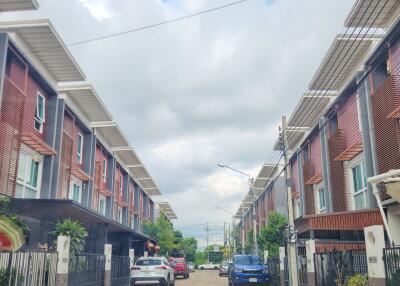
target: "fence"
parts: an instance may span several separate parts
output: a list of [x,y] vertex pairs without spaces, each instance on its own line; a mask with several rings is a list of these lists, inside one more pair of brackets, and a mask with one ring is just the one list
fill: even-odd
[[316,284],[320,286],[342,286],[347,285],[347,282],[350,277],[357,274],[368,274],[367,258],[365,250],[358,250],[357,251],[327,252],[314,254],[314,258],[316,277]]
[[20,251],[16,252],[0,252],[0,281],[1,285],[16,286],[55,286],[57,259],[57,253],[53,252],[27,251]]
[[269,272],[271,276],[271,281],[272,285],[276,286],[280,285],[280,259],[278,258],[268,258],[267,260],[267,264]]
[[397,247],[393,248],[388,248],[384,249],[384,256],[385,268],[387,285],[390,286],[395,286],[400,285],[400,247]]
[[129,285],[130,271],[130,258],[126,256],[112,256],[111,259],[111,286],[124,286]]
[[69,262],[68,281],[68,285],[73,286],[78,286],[82,285],[89,286],[97,286],[104,285],[105,261],[105,256],[96,254],[78,254],[71,257]]
[[306,286],[308,285],[308,281],[307,262],[307,256],[305,255],[299,255],[298,258],[298,270],[299,282],[299,286]]

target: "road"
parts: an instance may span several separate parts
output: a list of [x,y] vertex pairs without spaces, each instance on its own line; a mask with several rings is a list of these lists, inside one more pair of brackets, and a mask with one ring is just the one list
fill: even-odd
[[190,274],[190,278],[188,279],[182,279],[178,278],[176,281],[176,286],[228,286],[227,277],[219,277],[218,275],[218,271],[211,271],[203,270],[201,271],[197,271],[193,273]]

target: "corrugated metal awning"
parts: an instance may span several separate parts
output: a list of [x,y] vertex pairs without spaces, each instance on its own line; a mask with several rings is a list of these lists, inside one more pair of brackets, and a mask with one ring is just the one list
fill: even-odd
[[361,27],[365,26],[368,27],[381,28],[385,29],[389,27],[393,21],[393,17],[400,5],[400,1],[396,0],[389,0],[385,1],[377,0],[357,0],[350,12],[345,21],[345,27]]
[[152,196],[156,196],[161,195],[161,193],[158,187],[143,164],[139,163],[140,164],[132,165],[127,165],[128,169],[130,170],[134,177],[141,185],[148,195]]
[[261,169],[257,177],[255,178],[254,187],[258,189],[265,189],[268,182],[271,178],[275,171],[277,170],[278,166],[275,164],[264,164]]
[[75,103],[88,119],[90,122],[94,122],[111,121],[113,120],[111,115],[97,94],[92,85],[88,84],[82,84],[78,85],[60,85],[58,89],[59,93],[66,93],[69,98]]
[[98,131],[106,141],[111,148],[117,148],[129,146],[129,143],[122,132],[122,131],[116,122],[111,121],[108,121],[104,122],[95,122],[91,123],[91,127],[96,129],[97,133]]
[[367,56],[369,51],[373,48],[373,44],[378,42],[381,36],[361,35],[357,37],[353,37],[349,35],[338,35],[335,39],[321,64],[309,85],[309,90],[326,90],[339,91],[354,77],[355,71],[362,68],[363,59]]
[[0,22],[0,31],[10,33],[14,33],[29,47],[31,52],[35,55],[57,82],[62,82],[81,81],[85,80],[85,76],[83,72],[52,25],[48,20],[24,20],[18,21]]
[[171,219],[175,219],[179,218],[177,216],[168,202],[159,202],[157,203],[160,210],[166,215],[168,219],[173,220]]
[[37,1],[35,0],[0,0],[0,12],[29,10],[38,9],[39,5]]

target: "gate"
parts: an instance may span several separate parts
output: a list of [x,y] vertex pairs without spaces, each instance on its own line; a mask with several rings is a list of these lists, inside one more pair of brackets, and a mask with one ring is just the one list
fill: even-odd
[[105,256],[96,254],[78,254],[71,257],[69,262],[68,285],[73,286],[78,286],[82,285],[89,286],[100,286],[104,285],[105,261]]
[[273,286],[280,286],[280,259],[278,258],[268,258],[267,261],[268,270],[271,276],[271,282]]
[[367,258],[365,250],[353,250],[355,251],[332,252],[318,253],[314,254],[314,258],[316,277],[316,284],[323,286],[342,286],[347,285],[347,282],[350,277],[357,274],[368,274]]
[[298,259],[298,270],[299,282],[299,286],[308,286],[308,282],[307,273],[308,275],[307,268],[307,256],[305,255],[299,255],[297,259]]
[[130,258],[127,256],[112,256],[111,265],[111,286],[124,286],[129,285],[130,273]]
[[386,284],[389,286],[395,286],[400,285],[400,247],[396,247],[394,248],[390,248],[384,249],[384,257],[386,276]]
[[33,251],[25,250],[27,251],[9,252],[0,252],[0,277],[2,285],[15,286],[55,286],[57,261],[58,256],[56,252],[49,252]]

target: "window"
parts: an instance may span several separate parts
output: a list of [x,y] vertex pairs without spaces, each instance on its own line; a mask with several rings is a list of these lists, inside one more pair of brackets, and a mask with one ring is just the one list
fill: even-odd
[[83,138],[82,134],[78,133],[77,140],[77,160],[79,164],[82,164],[82,154],[83,142]]
[[107,172],[107,163],[106,159],[103,159],[102,164],[102,178],[103,182],[106,182]]
[[123,177],[124,176],[120,175],[120,184],[119,188],[120,192],[120,196],[122,196],[123,188]]
[[326,208],[325,201],[325,197],[324,188],[322,188],[318,190],[319,204],[319,209],[322,213],[323,210],[324,212]]
[[296,219],[301,217],[301,204],[300,199],[295,199],[295,217]]
[[43,133],[43,125],[45,121],[45,97],[39,92],[37,93],[36,112],[34,124],[35,129],[41,133]]
[[99,213],[100,213],[105,216],[106,212],[106,197],[102,195],[100,195],[99,200]]
[[135,229],[135,219],[134,215],[131,215],[130,227],[133,229]]
[[120,207],[118,207],[117,220],[119,223],[122,223],[122,208]]
[[353,210],[360,210],[364,209],[368,207],[367,194],[367,186],[365,174],[364,165],[362,161],[361,161],[351,167],[352,186],[353,192],[352,196],[353,200],[352,206],[353,205]]
[[19,161],[17,179],[17,184],[16,197],[23,198],[39,198],[40,183],[41,173],[42,171],[41,156],[35,154],[35,152],[30,150],[29,151],[21,150],[19,157]]
[[316,205],[315,203],[316,213],[325,213],[326,211],[326,204],[324,187],[323,183],[321,183],[316,186],[315,187],[315,199]]
[[82,185],[81,181],[75,178],[72,178],[71,180],[71,184],[69,197],[70,199],[75,201],[81,203],[81,199]]

